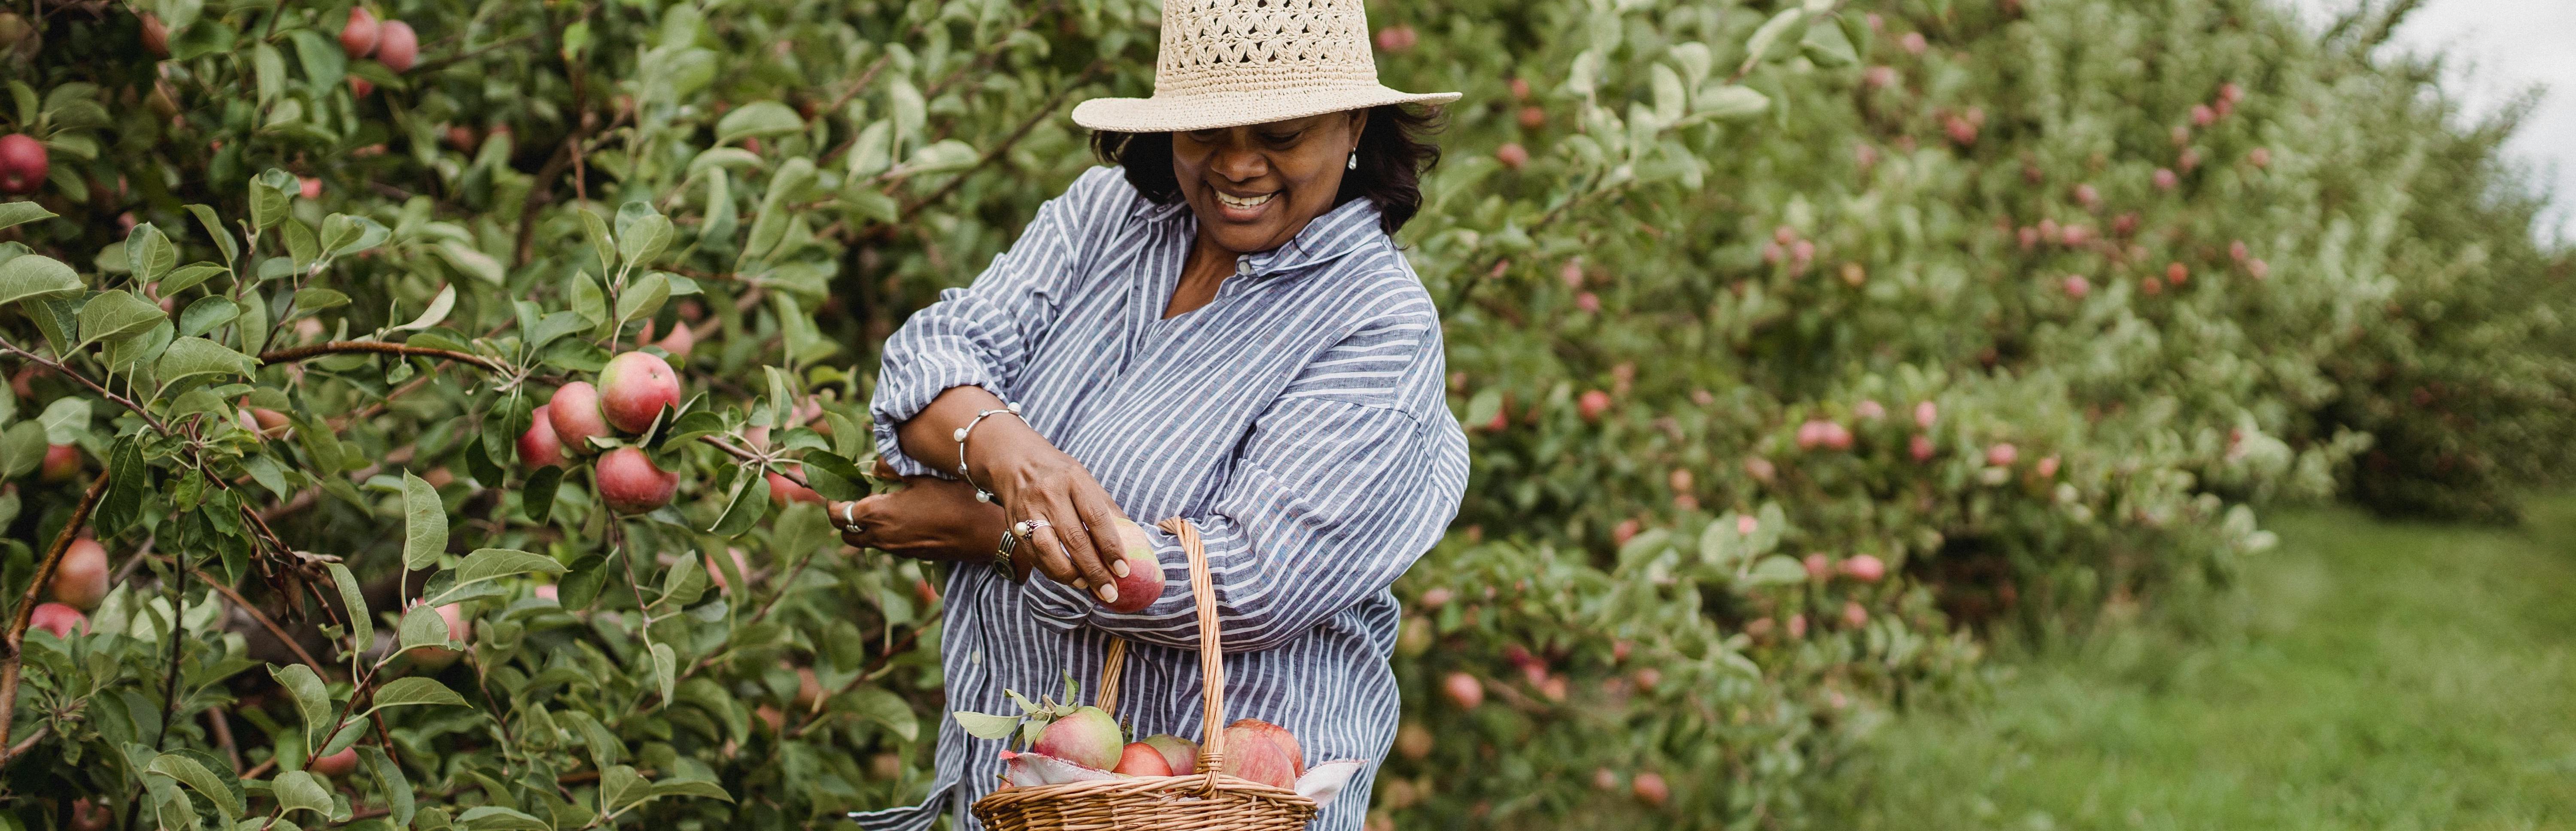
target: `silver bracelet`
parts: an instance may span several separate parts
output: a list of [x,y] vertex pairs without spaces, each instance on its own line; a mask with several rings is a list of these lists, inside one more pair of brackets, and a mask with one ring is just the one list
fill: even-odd
[[[1007,401],[1004,409],[980,409],[969,424],[954,431],[953,437],[957,444],[960,463],[957,470],[960,479],[973,486],[969,472],[966,453],[966,444],[971,431],[985,418],[999,414],[1008,414],[1025,420],[1021,412],[1021,404]],[[991,503],[995,495],[977,485],[976,495],[979,502]]]

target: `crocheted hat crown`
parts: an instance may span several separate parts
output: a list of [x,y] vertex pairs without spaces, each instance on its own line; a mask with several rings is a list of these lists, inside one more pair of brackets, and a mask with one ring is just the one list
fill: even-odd
[[1084,102],[1073,111],[1074,121],[1087,128],[1123,132],[1164,132],[1238,126],[1397,103],[1444,103],[1461,97],[1456,93],[1405,93],[1379,84],[1362,0],[1165,0],[1154,95],[1150,98],[1104,98]]

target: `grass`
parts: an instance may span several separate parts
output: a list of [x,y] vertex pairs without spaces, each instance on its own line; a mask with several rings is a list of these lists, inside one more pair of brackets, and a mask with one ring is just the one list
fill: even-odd
[[1834,829],[2576,829],[2576,497],[2535,503],[2525,527],[2504,530],[2387,522],[2340,510],[2287,514],[2273,520],[2283,543],[2248,568],[2244,595],[2229,604],[2223,626],[2136,623],[2024,657],[1985,696],[1949,712],[1912,714],[1887,728],[1823,807]]

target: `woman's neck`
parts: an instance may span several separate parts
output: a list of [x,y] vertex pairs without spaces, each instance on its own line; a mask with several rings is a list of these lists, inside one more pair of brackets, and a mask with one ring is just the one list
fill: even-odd
[[1214,300],[1224,280],[1234,275],[1237,255],[1206,237],[1199,237],[1195,242],[1163,314],[1163,319],[1170,319],[1204,307]]

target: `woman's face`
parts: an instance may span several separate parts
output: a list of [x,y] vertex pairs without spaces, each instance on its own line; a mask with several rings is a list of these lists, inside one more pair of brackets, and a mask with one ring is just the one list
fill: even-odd
[[1261,124],[1172,134],[1174,172],[1183,197],[1199,219],[1199,236],[1237,254],[1267,251],[1288,242],[1312,219],[1331,208],[1367,115],[1364,109]]

